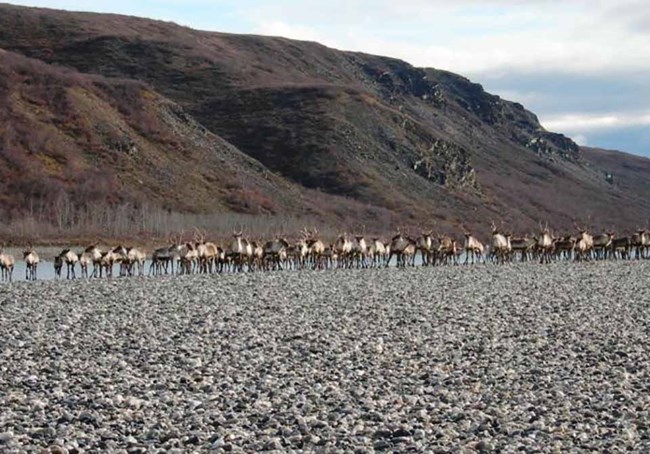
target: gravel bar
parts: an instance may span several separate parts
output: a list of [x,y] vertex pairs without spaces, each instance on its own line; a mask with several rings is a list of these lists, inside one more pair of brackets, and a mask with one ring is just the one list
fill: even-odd
[[0,286],[0,452],[133,452],[274,451],[367,452],[475,451],[486,452],[650,451],[650,261],[619,262],[457,266],[436,268],[283,272],[59,282],[18,283]]

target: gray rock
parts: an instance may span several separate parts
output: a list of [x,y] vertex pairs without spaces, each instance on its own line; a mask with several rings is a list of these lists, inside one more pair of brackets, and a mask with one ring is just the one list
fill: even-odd
[[13,432],[3,432],[1,433],[0,434],[0,444],[9,444],[13,441],[15,437]]

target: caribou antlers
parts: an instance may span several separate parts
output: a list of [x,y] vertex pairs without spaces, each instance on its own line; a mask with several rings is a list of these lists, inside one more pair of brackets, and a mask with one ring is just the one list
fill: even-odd
[[195,243],[200,244],[206,243],[205,242],[205,237],[207,236],[205,230],[201,230],[197,227],[195,227],[194,239]]
[[305,225],[301,231],[300,229],[301,239],[304,241],[306,241],[311,238],[311,233],[307,228]]
[[542,233],[549,233],[550,231],[549,227],[548,222],[541,223],[543,222],[540,219],[538,222],[539,231]]
[[578,232],[582,233],[586,232],[586,228],[584,226],[580,226],[574,219],[573,224],[574,226]]

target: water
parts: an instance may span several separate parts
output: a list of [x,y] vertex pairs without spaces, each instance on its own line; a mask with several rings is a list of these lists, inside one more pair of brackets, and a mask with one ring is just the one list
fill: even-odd
[[[37,280],[51,280],[55,279],[54,265],[52,261],[47,261],[41,260],[37,269]],[[13,282],[26,281],[26,267],[25,263],[21,261],[17,261],[14,268],[13,277]],[[113,265],[113,277],[119,276],[119,264]],[[67,275],[67,269],[65,264],[64,264],[61,271],[61,275],[62,279],[66,279]],[[75,268],[76,276],[77,278],[81,278],[81,270],[78,264]],[[145,271],[148,272],[150,261],[146,261]],[[91,264],[88,268],[89,275],[92,274],[93,268]]]
[[[54,280],[55,277],[53,260],[44,260],[42,258],[37,270],[37,280]],[[26,273],[26,265],[22,260],[18,260],[18,257],[22,257],[22,253],[14,253],[14,255],[17,259],[14,269],[13,276],[13,281],[16,282],[25,281]],[[119,277],[119,264],[115,264],[113,267],[113,277]],[[64,263],[61,273],[62,280],[67,278],[67,269]],[[149,268],[152,261],[148,260],[145,263],[145,275],[149,275]],[[77,278],[81,278],[81,270],[78,264],[75,268],[76,276]],[[422,263],[420,254],[417,254],[415,263],[419,267]],[[465,258],[464,253],[459,258],[459,263],[462,264]],[[91,264],[88,268],[89,275],[92,274],[93,268]],[[391,262],[391,267],[395,267],[396,263],[395,257]]]

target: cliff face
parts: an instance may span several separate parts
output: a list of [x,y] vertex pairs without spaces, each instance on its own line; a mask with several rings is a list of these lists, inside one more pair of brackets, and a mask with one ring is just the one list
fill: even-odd
[[[108,106],[117,106],[117,115],[88,120],[85,127],[72,117],[69,135],[84,156],[103,155],[79,140],[85,130],[103,127],[120,130],[116,121],[152,123],[156,133],[133,124],[129,140],[105,147],[130,147],[136,139],[148,141],[150,151],[142,165],[152,175],[138,184],[125,173],[120,160],[102,161],[102,171],[124,188],[124,194],[166,204],[170,209],[201,211],[303,212],[356,219],[360,222],[408,222],[451,228],[461,220],[467,225],[485,225],[488,219],[502,219],[524,229],[543,219],[560,226],[570,226],[573,219],[617,218],[619,224],[632,223],[637,213],[650,215],[649,188],[639,181],[625,188],[610,184],[571,139],[542,129],[535,115],[519,104],[500,99],[461,76],[440,70],[416,68],[397,59],[333,50],[318,44],[278,38],[202,32],[168,23],[122,16],[63,12],[2,5],[0,9],[0,48],[37,60],[42,68],[64,67],[80,85],[92,87],[81,97],[104,97]],[[188,194],[170,195],[169,185],[156,179],[155,172],[164,156],[176,156],[182,148],[189,151],[175,178],[191,174]],[[232,202],[233,184],[244,182],[248,201]],[[207,167],[220,176],[193,179]],[[621,180],[639,164],[630,159],[630,169],[618,169]],[[68,91],[78,92],[77,82],[66,82]],[[290,203],[296,192],[304,196],[299,203]],[[46,129],[46,119],[29,128]],[[231,167],[218,165],[226,154]],[[73,191],[78,184],[70,181],[66,190]],[[119,87],[132,87],[126,97]],[[204,146],[195,146],[199,136]]]

